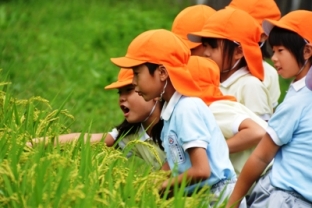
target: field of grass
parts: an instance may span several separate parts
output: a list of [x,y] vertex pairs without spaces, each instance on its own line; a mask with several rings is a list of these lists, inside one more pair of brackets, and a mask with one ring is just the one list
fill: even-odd
[[103,87],[115,80],[119,69],[109,62],[109,58],[124,55],[128,44],[137,35],[146,30],[160,28],[170,29],[172,21],[178,12],[186,6],[190,5],[191,1],[174,1],[156,0],[152,1],[128,0],[49,0],[7,0],[0,3],[0,93],[0,207],[172,207],[207,207],[207,196],[201,192],[194,197],[182,197],[183,188],[178,190],[174,198],[167,200],[159,198],[155,183],[165,177],[163,172],[152,173],[147,165],[136,158],[128,160],[123,153],[112,148],[107,148],[103,145],[84,145],[80,142],[54,148],[50,146],[32,149],[25,147],[25,141],[40,135],[54,136],[64,132],[106,132],[123,120],[118,104],[118,95],[115,90],[105,91]]
[[92,0],[88,1],[78,0],[69,0],[65,1],[57,0],[49,1],[29,0],[27,1],[8,1],[0,4],[0,66],[13,84],[11,88],[13,94],[19,98],[28,98],[32,96],[40,96],[49,100],[54,108],[58,108],[66,100],[65,107],[76,117],[71,129],[78,131],[92,122],[91,131],[103,132],[122,121],[122,115],[118,107],[118,97],[116,91],[105,91],[104,86],[115,80],[119,69],[111,64],[109,57],[124,55],[131,40],[140,33],[148,29],[163,28],[170,29],[172,20],[184,5],[165,3],[156,0],[148,3],[144,1],[126,1]]

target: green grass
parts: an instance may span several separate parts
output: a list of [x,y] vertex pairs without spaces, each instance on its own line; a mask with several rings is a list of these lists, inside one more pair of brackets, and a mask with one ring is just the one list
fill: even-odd
[[100,132],[109,130],[113,126],[119,124],[123,118],[118,106],[118,97],[116,91],[105,91],[104,86],[115,80],[119,69],[110,62],[109,58],[124,55],[128,45],[133,38],[145,30],[157,28],[163,28],[170,29],[172,21],[177,13],[187,4],[179,5],[155,1],[148,3],[141,1],[124,1],[92,0],[88,1],[76,0],[63,1],[59,0],[49,1],[31,0],[27,1],[9,1],[0,4],[0,66],[9,76],[9,80],[13,82],[12,89],[13,94],[19,98],[28,98],[32,96],[41,96],[50,101],[52,106],[57,108],[67,99],[65,106],[77,119],[72,126],[72,130],[79,131],[92,121],[91,131]]

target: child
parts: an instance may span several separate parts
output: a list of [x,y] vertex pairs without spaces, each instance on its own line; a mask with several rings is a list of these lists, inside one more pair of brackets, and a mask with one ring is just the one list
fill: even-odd
[[[259,24],[261,27],[263,19],[279,20],[281,16],[280,11],[274,0],[264,0],[258,1],[260,0],[232,0],[228,6],[231,7],[243,10],[250,14]],[[264,78],[263,82],[265,86],[268,90],[272,104],[272,107],[275,108],[278,104],[278,100],[281,93],[280,92],[279,80],[278,75],[275,69],[269,64],[264,60],[266,58],[270,58],[270,56],[266,49],[265,38],[266,40],[266,35],[263,35],[260,43],[263,59]]]
[[203,92],[201,96],[202,100],[208,105],[214,116],[225,138],[229,148],[230,158],[235,170],[236,174],[239,175],[243,166],[254,149],[254,148],[259,142],[265,133],[265,128],[267,127],[267,123],[260,118],[243,105],[240,103],[236,102],[235,98],[231,96],[227,96],[223,95],[219,88],[219,70],[217,64],[211,60],[200,57],[192,56],[187,65],[195,82],[200,86]]
[[229,201],[228,206],[232,205],[245,195],[250,187],[259,177],[269,162],[274,158],[274,162],[272,168],[257,184],[250,195],[256,194],[255,202],[250,207],[312,207],[312,194],[311,190],[312,184],[311,166],[312,156],[311,148],[312,144],[312,108],[311,104],[312,100],[312,92],[308,90],[305,85],[305,81],[307,73],[312,67],[312,48],[308,43],[312,43],[312,29],[306,26],[306,21],[312,18],[312,11],[297,10],[289,13],[283,17],[279,21],[267,20],[263,21],[263,29],[269,36],[269,43],[273,49],[272,61],[280,76],[284,78],[295,78],[291,84],[283,102],[277,107],[276,111],[269,122],[267,132],[246,163],[243,169],[233,193]]
[[[209,109],[201,99],[196,97],[201,93],[199,87],[194,83],[186,65],[190,56],[190,51],[181,39],[174,35],[172,32],[161,29],[159,30],[152,30],[142,33],[131,42],[129,46],[125,57],[116,58],[112,58],[111,61],[118,66],[133,69],[134,75],[133,83],[135,87],[136,92],[140,95],[147,101],[159,97],[165,101],[161,114],[164,124],[161,134],[162,143],[167,157],[167,161],[163,167],[163,170],[171,170],[174,177],[163,182],[160,189],[163,190],[168,187],[173,188],[174,184],[180,184],[186,179],[188,186],[185,188],[186,194],[190,194],[195,190],[204,186],[211,186],[211,192],[221,199],[220,203],[230,194],[235,183],[236,177],[235,172],[229,158],[229,151],[223,136],[215,121],[212,114]],[[150,63],[158,65],[153,70],[149,70],[146,66]],[[210,204],[215,203],[210,200]],[[221,197],[221,191],[224,191]]]
[[227,8],[218,11],[210,17],[202,31],[189,34],[188,37],[191,41],[198,42],[202,42],[206,48],[204,56],[211,58],[218,64],[220,71],[220,88],[224,95],[232,95],[236,97],[237,101],[244,105],[264,120],[268,120],[273,112],[272,104],[267,90],[262,82],[264,75],[261,52],[258,43],[260,40],[261,34],[261,30],[258,24],[250,15],[243,11],[237,9]]
[[[160,138],[160,132],[159,125],[162,126],[162,122],[159,123],[160,113],[162,104],[156,99],[147,102],[134,91],[134,87],[132,84],[133,74],[131,70],[121,69],[119,73],[117,82],[115,82],[105,87],[105,89],[118,89],[119,99],[119,105],[124,114],[125,120],[110,132],[109,133],[87,134],[83,135],[86,142],[89,138],[91,143],[100,142],[105,137],[104,141],[109,148],[114,145],[116,141],[119,141],[119,147],[124,148],[128,142],[132,141],[139,138],[139,140],[150,143],[152,147],[150,150],[146,145],[138,143],[130,150],[151,165],[152,165],[154,169],[159,169],[163,163],[165,158],[164,153],[158,146],[159,141],[156,140]],[[75,141],[80,137],[81,133],[72,133],[70,134],[60,135],[55,143],[65,143]],[[40,138],[38,139],[33,139],[32,142],[27,144],[32,147],[32,143],[44,142],[45,138]],[[155,141],[150,140],[152,136]]]
[[196,55],[201,56],[204,52],[205,48],[203,47],[202,43],[195,43],[188,40],[187,35],[188,33],[202,30],[205,24],[205,23],[210,16],[216,12],[214,9],[208,6],[204,5],[195,5],[186,8],[181,11],[176,17],[173,22],[171,31],[181,38],[187,45],[191,51],[191,55]]

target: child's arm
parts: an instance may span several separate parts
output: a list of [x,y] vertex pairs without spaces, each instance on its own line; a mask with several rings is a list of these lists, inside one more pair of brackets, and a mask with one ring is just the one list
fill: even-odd
[[[97,143],[99,142],[103,139],[104,135],[105,137],[104,141],[108,147],[113,146],[113,145],[115,141],[113,137],[109,134],[105,133],[89,134],[85,133],[84,135],[84,139],[85,143],[90,137],[90,143]],[[73,142],[78,140],[81,134],[82,133],[72,133],[68,134],[60,135],[56,138],[58,139],[54,141],[54,143],[55,145],[59,143],[60,144],[66,143]],[[43,143],[48,141],[48,138],[44,137],[40,137],[42,138],[38,138],[32,139],[32,142],[27,142],[26,144],[31,147],[33,143],[34,144]]]
[[165,162],[162,167],[161,170],[168,171],[170,171],[170,167],[168,163],[169,162]]
[[248,119],[243,120],[239,126],[238,133],[237,133],[226,141],[228,145],[230,153],[234,153],[246,150],[255,146],[259,143],[261,139],[265,134],[265,129],[261,127],[261,126],[251,119],[247,118]]
[[245,164],[236,184],[233,192],[228,202],[227,207],[231,207],[235,204],[234,208],[239,206],[239,201],[245,196],[252,185],[261,175],[267,166],[272,160],[276,154],[280,147],[276,145],[272,139],[271,139],[270,135],[266,133],[254,151]]
[[190,157],[192,166],[189,169],[172,179],[168,179],[164,181],[161,187],[161,189],[165,190],[167,186],[173,187],[175,183],[181,184],[184,178],[186,177],[186,180],[188,184],[192,184],[197,183],[201,181],[203,181],[210,177],[211,172],[208,157],[205,149],[200,147],[195,147],[187,149],[187,151]]

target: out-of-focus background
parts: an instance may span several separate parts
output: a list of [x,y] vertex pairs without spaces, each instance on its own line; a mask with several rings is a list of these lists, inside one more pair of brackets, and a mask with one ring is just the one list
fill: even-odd
[[[276,3],[280,9],[282,16],[290,11],[301,9],[310,10],[312,10],[312,1],[308,0],[275,0]],[[216,9],[220,9],[223,8],[230,3],[231,0],[195,0],[194,3],[199,4],[206,4]],[[184,1],[182,0],[177,0],[180,1]],[[249,0],[245,0],[247,1]],[[260,1],[262,0],[258,0]]]
[[[185,7],[198,3],[205,3],[216,9],[224,8],[230,1],[226,0],[208,0],[204,1],[178,0],[156,0],[150,1],[130,0],[17,0],[1,0],[0,5],[0,55],[1,81],[6,80],[13,82],[9,89],[15,97],[25,99],[35,96],[40,96],[50,101],[54,109],[60,108],[65,102],[64,107],[74,115],[76,119],[71,125],[71,131],[80,131],[86,127],[93,132],[105,132],[122,121],[123,117],[118,105],[118,96],[116,90],[104,91],[104,86],[109,84],[117,78],[118,68],[111,64],[108,58],[124,55],[128,45],[133,38],[145,30],[159,28],[170,29],[174,17]],[[283,14],[295,9],[312,9],[312,0],[276,0]],[[283,97],[289,81],[281,81]]]

